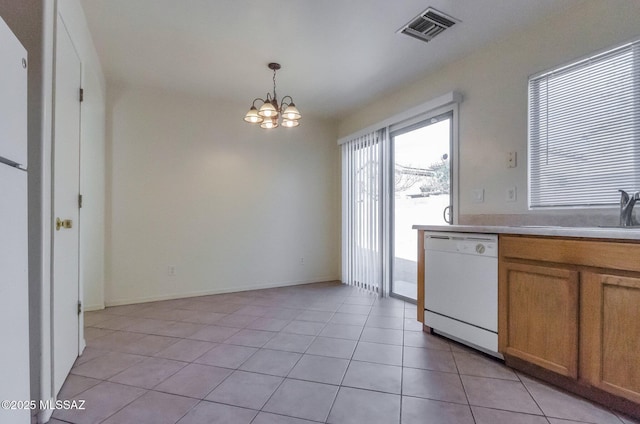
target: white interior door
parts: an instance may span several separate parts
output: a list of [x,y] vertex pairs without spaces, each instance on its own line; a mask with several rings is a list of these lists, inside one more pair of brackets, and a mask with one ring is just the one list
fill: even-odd
[[[79,203],[80,117],[80,106],[79,91],[81,84],[81,62],[62,19],[58,16],[57,21],[55,62],[53,166],[53,270],[52,274],[53,370],[54,392],[58,393],[79,353],[79,316],[78,312],[79,290]],[[67,225],[57,225],[58,220]]]

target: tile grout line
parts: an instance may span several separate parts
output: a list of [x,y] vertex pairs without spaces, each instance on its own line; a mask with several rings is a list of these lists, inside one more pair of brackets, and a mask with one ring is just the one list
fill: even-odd
[[525,383],[520,377],[519,373],[515,372],[516,376],[517,376],[520,383],[524,388],[536,405],[542,414],[548,422],[550,422],[549,418],[545,412],[539,404],[537,400],[533,395]]
[[[357,349],[358,344],[364,330],[364,325],[365,325],[369,315],[367,313],[367,319],[365,319],[365,324],[364,324],[359,336],[348,363],[344,373],[331,403],[331,405],[324,421],[327,423],[335,405],[335,403],[342,387],[342,385],[351,365],[353,356],[354,356]],[[344,305],[344,301],[343,299],[342,305]]]
[[[367,305],[363,305],[359,302],[346,304],[345,302],[351,297],[357,298],[360,297],[366,298],[366,296],[349,296],[354,292],[350,292],[345,295],[340,296],[340,300],[337,296],[331,297],[336,300],[341,301],[340,306],[348,305],[357,306],[368,306],[368,312],[364,323],[361,327],[361,329],[358,337],[355,341],[355,345],[353,350],[349,358],[348,357],[349,362],[347,368],[344,373],[341,379],[340,383],[337,387],[338,389],[331,405],[329,409],[329,415],[334,408],[338,393],[342,387],[350,387],[348,386],[344,386],[344,381],[349,368],[354,360],[355,354],[360,343],[365,342],[362,340],[365,330],[368,328],[376,328],[386,330],[394,330],[393,326],[392,328],[385,328],[383,322],[386,320],[383,318],[376,318],[376,320],[380,319],[381,323],[376,326],[366,327],[372,317],[384,317],[386,318],[390,316],[385,315],[373,314],[374,309],[379,301],[375,300],[372,304]],[[322,322],[323,325],[322,328],[318,334],[314,334],[310,344],[305,348],[304,352],[294,352],[302,355],[298,359],[294,365],[288,372],[286,376],[284,376],[282,381],[278,387],[271,395],[260,409],[260,412],[269,401],[273,395],[280,387],[286,379],[314,382],[312,380],[308,380],[289,377],[292,371],[299,362],[304,355],[312,355],[324,357],[334,357],[321,354],[314,354],[308,353],[311,345],[320,337],[325,337],[329,339],[340,340],[354,340],[352,339],[344,339],[339,337],[327,336],[320,336],[321,332],[331,323],[331,319],[335,317],[337,313],[346,313],[344,312],[338,312],[339,308],[332,311],[326,311],[320,310],[317,312],[332,312],[329,321]],[[407,317],[407,313],[406,302],[404,302],[402,317],[402,329],[399,331],[402,331],[401,344],[400,343],[402,353],[401,368],[402,368],[400,394],[400,419],[402,416],[402,398],[405,396],[403,390],[402,385],[404,377],[404,353],[405,349],[406,337],[405,331],[409,331],[406,328],[407,323],[406,321]],[[182,340],[193,340],[195,341],[199,339],[191,339],[190,336],[182,337],[168,336],[163,334],[161,335],[145,333],[135,333],[138,334],[144,334],[144,337],[151,335],[155,335],[163,337],[172,337],[178,339],[176,342],[154,353],[150,353],[149,355],[143,355],[132,353],[133,355],[142,356],[146,358],[163,358],[155,356],[158,353],[164,350],[169,348]],[[318,321],[297,320],[297,317],[306,311],[315,311],[312,309],[304,309],[300,310],[297,316],[293,318],[282,319],[290,324],[293,321],[318,322]],[[243,364],[256,354],[259,350],[271,350],[280,351],[277,349],[268,349],[264,347],[269,341],[261,346],[246,346],[249,347],[257,349],[252,355],[243,362]],[[212,347],[201,355],[198,358],[204,355],[214,349],[221,344],[235,346],[244,346],[246,345],[238,345],[230,343],[223,343],[230,338],[234,336],[232,335],[226,339]],[[209,391],[205,398],[225,381],[236,371],[243,371],[238,368],[234,369],[231,369],[231,373],[222,381]],[[256,321],[266,318],[268,318],[264,316],[257,316],[253,322],[247,324],[239,329],[238,331],[241,331],[245,329],[250,325]],[[248,303],[240,304],[238,305],[251,305],[255,302],[259,307],[262,302],[264,304],[267,300],[262,301],[258,300],[253,300]],[[297,334],[295,333],[283,333],[281,329],[277,331],[271,331],[271,332],[275,333],[270,339],[270,340],[278,334]],[[192,361],[188,361],[178,360],[180,362],[186,362],[186,364],[180,369],[182,369],[190,363],[196,364],[195,360],[197,360],[197,358]],[[152,389],[144,389],[145,391],[142,396],[150,391],[154,391],[158,392],[160,391],[154,390],[159,384],[163,384],[160,382]],[[457,373],[460,379],[461,374],[454,356],[454,363],[456,367]],[[271,307],[276,308],[276,307],[272,305],[278,304],[274,299],[274,301],[266,303]],[[372,342],[367,342],[369,343],[385,345],[389,345],[389,343],[380,343],[379,340]],[[209,325],[213,325],[224,326],[223,324],[218,324],[214,323],[204,324],[200,324],[205,326]],[[126,353],[127,352],[114,351],[103,349],[106,352]],[[383,391],[364,389],[372,392],[389,393]],[[124,317],[135,318],[135,316],[119,315],[113,315],[115,316]],[[298,309],[298,308],[287,306],[281,308],[284,309]],[[463,388],[465,395],[468,403],[468,395],[463,384]],[[167,320],[172,323],[179,322],[184,322],[186,321],[174,320]],[[190,398],[202,401],[211,402],[203,398],[203,399]],[[123,329],[121,330],[109,330],[114,332],[118,331],[127,332]],[[163,381],[165,381],[171,377],[171,375],[166,377]],[[101,382],[109,380],[95,379]],[[116,374],[116,375],[130,368],[130,367],[123,370]],[[167,358],[162,359],[167,359],[175,361],[175,359]],[[172,374],[173,375],[181,371],[179,370]],[[294,299],[296,297],[287,297],[290,299]],[[293,303],[284,303],[287,305],[291,305]],[[271,330],[256,330],[259,331],[269,331]],[[233,406],[237,407],[237,405],[233,405],[229,404],[229,406]],[[255,420],[258,414],[251,420]],[[429,350],[433,350],[425,347],[424,349]],[[357,316],[362,314],[351,314]],[[213,366],[206,364],[201,364],[207,366]],[[394,318],[394,315],[391,315],[390,318]],[[373,363],[368,361],[364,361],[362,362]],[[304,298],[301,295],[299,298],[300,299]],[[326,301],[330,304],[330,299]],[[193,310],[197,312],[200,312],[200,310]],[[283,414],[276,414],[279,415],[288,416]],[[230,328],[239,328],[237,327],[227,327]],[[104,335],[99,338],[108,336]],[[191,398],[187,396],[183,396],[183,397]],[[396,345],[392,343],[391,346]],[[245,314],[238,314],[241,315],[247,315]],[[91,327],[94,328],[100,328],[98,327]],[[137,365],[136,363],[131,366]],[[221,368],[227,368],[225,367],[218,367]],[[130,404],[129,402],[125,407]],[[226,314],[227,316],[232,314]],[[99,357],[91,359],[93,360]],[[417,369],[423,369],[422,367]],[[256,374],[262,374],[261,372]],[[265,375],[271,375],[270,373]],[[120,384],[119,382],[114,384]],[[327,384],[326,382],[321,384]],[[180,394],[175,396],[181,396]],[[411,367],[405,367],[408,368],[413,368]],[[221,403],[219,402],[213,402],[216,403]],[[517,378],[521,381],[519,377]],[[99,325],[98,323],[95,325]],[[473,418],[473,412],[472,415]]]
[[[318,337],[318,335],[314,335],[314,337],[310,344],[307,347],[304,352],[301,353],[300,356],[296,362],[286,375],[282,377],[282,380],[278,386],[271,394],[261,407],[258,413],[252,420],[251,422],[253,422],[259,414],[261,412],[269,413],[268,411],[264,411],[264,407],[268,404],[275,394],[285,382],[290,374],[297,365],[313,343]],[[328,320],[323,327],[324,329],[328,323]],[[336,312],[333,312],[331,316],[332,318]],[[278,332],[279,334],[286,326]],[[267,349],[265,348],[259,348],[262,349]],[[320,330],[319,335],[322,330]],[[297,353],[296,351],[292,353]],[[290,321],[291,322],[294,320]],[[328,413],[327,416],[328,418]]]
[[456,358],[453,351],[451,351],[451,353],[454,363],[458,377],[458,379],[463,389],[463,393],[465,394],[465,399],[466,399],[470,414],[474,424],[478,424],[470,402],[468,392],[467,394],[467,389],[464,384],[462,380],[462,375],[458,366]]
[[[325,422],[328,422],[329,418],[334,407],[338,396],[340,393],[342,387],[346,387],[343,384],[352,362],[353,362],[353,356],[354,356],[361,338],[364,331],[365,326],[369,316],[370,316],[370,311],[366,319],[357,341],[350,358],[349,357],[349,362],[340,382],[338,386],[338,390],[337,390],[330,407],[326,417]],[[344,301],[343,304],[344,306]]]

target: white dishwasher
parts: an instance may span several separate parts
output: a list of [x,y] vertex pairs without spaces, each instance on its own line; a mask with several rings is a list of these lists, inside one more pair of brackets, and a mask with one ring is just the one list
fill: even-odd
[[502,358],[498,351],[497,309],[498,267],[497,253],[498,247],[497,235],[489,234],[438,232],[425,231],[424,239],[425,257],[425,324],[438,333],[481,350],[494,356]]

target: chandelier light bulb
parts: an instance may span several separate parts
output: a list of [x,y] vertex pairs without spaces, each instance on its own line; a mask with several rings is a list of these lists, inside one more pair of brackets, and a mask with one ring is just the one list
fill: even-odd
[[301,116],[294,103],[292,103],[284,110],[283,115],[284,119],[294,120],[298,120]]
[[243,119],[247,122],[252,123],[261,123],[263,122],[263,118],[259,115],[257,109],[253,106],[252,106]]
[[270,117],[274,117],[278,115],[278,112],[271,102],[266,101],[261,107],[258,113],[261,116],[269,118]]
[[276,128],[278,127],[278,123],[277,119],[272,117],[273,118],[268,118],[264,120],[260,126],[264,129],[271,129]]
[[299,125],[299,122],[296,120],[283,119],[282,126],[285,127],[290,128],[295,127]]

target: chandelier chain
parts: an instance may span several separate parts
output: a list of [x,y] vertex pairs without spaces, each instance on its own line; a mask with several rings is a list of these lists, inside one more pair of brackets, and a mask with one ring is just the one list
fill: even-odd
[[276,93],[276,75],[277,69],[274,69],[273,72],[273,90],[274,100],[278,99],[277,98]]

